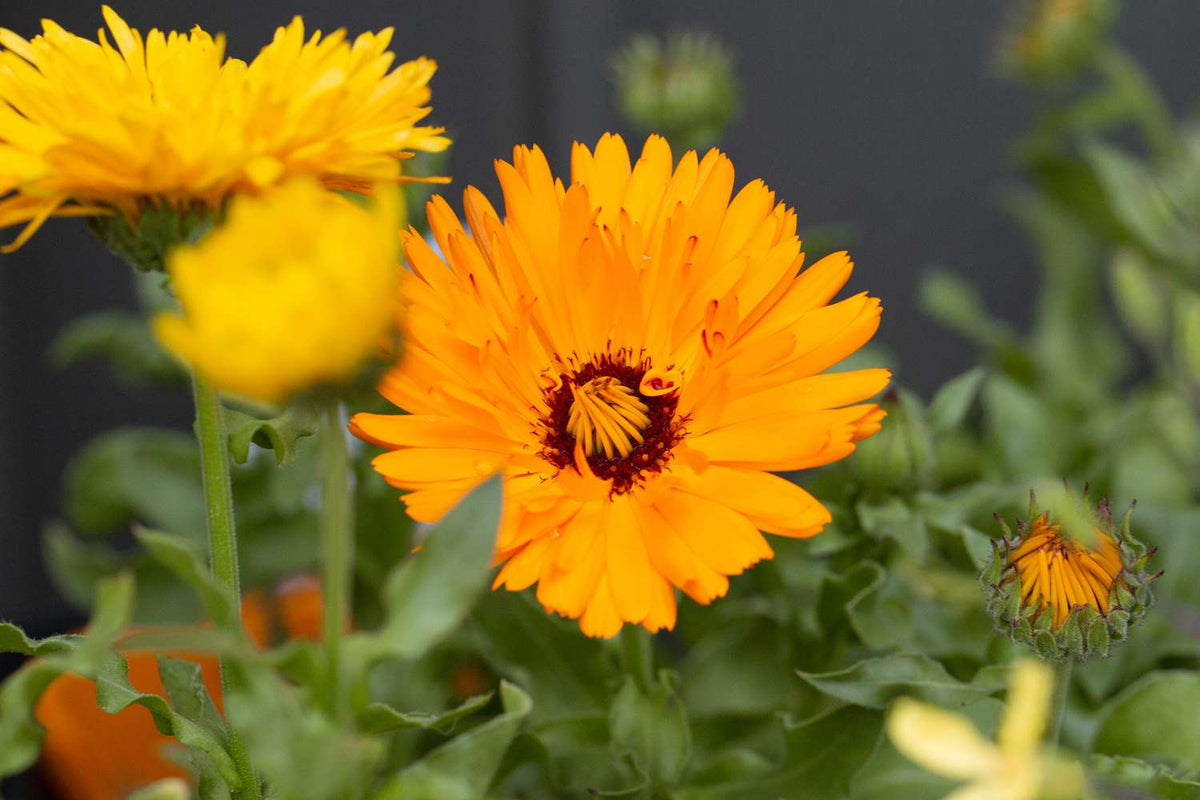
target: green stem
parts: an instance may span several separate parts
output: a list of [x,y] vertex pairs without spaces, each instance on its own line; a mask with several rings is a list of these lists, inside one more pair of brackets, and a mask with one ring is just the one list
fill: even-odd
[[1055,678],[1054,693],[1052,698],[1051,713],[1047,730],[1048,741],[1052,744],[1058,745],[1065,715],[1074,663],[1074,658],[1068,658],[1055,665]]
[[1118,46],[1112,45],[1100,51],[1097,63],[1100,71],[1123,98],[1151,148],[1160,156],[1172,154],[1177,148],[1173,117],[1156,86],[1137,62]]
[[633,625],[626,625],[620,635],[624,665],[627,672],[634,680],[639,689],[647,693],[653,682],[653,657],[651,636],[644,627]]
[[[222,408],[217,391],[197,375],[193,379],[196,414],[194,429],[200,448],[202,477],[207,514],[207,527],[213,576],[226,594],[232,612],[229,625],[240,630],[240,594],[238,560],[227,439]],[[242,787],[233,795],[238,800],[261,800],[261,791],[244,742],[238,732],[230,726],[229,739],[231,755],[242,781]],[[230,698],[231,666],[223,656],[220,661],[222,693],[227,704]]]
[[350,609],[354,541],[353,530],[354,526],[353,507],[350,501],[349,474],[350,464],[345,432],[337,403],[331,403],[322,415],[321,440],[321,467],[323,478],[322,503],[320,522],[323,554],[323,571],[322,588],[324,599],[323,628],[327,662],[327,677],[331,709],[338,713],[343,712],[341,674],[341,646]]

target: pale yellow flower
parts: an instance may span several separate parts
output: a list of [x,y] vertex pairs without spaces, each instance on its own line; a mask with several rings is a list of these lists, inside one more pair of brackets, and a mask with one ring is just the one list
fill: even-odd
[[1008,700],[994,744],[987,740],[967,717],[907,698],[900,699],[894,705],[887,724],[889,738],[902,754],[930,772],[967,783],[947,796],[946,800],[1071,800],[1084,796],[1087,786],[1080,764],[1043,752],[1042,744],[1054,682],[1053,670],[1039,662],[1027,660],[1013,666]]
[[234,199],[226,223],[196,246],[175,251],[168,259],[168,269],[183,315],[163,314],[154,320],[155,333],[163,344],[219,389],[274,404],[318,385],[342,383],[354,379],[368,360],[379,353],[395,326],[398,302],[398,204],[393,190],[380,192],[370,210],[325,189],[314,181],[294,181],[262,197],[244,196]]

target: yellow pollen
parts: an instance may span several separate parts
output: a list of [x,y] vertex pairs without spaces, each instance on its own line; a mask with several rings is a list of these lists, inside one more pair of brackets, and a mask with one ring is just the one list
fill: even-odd
[[643,433],[650,424],[649,408],[633,391],[615,378],[604,376],[590,380],[582,386],[570,386],[574,399],[569,411],[567,431],[581,443],[586,454],[591,455],[601,454],[610,459],[617,455],[623,458],[628,456],[636,445],[644,441]]

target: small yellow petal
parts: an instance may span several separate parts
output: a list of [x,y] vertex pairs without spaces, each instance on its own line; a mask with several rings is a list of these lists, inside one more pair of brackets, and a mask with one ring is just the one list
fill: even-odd
[[1007,755],[1022,755],[1034,753],[1040,746],[1046,723],[1049,703],[1054,689],[1054,673],[1052,669],[1038,661],[1026,659],[1018,662],[1013,666],[1007,705],[997,735],[997,740],[1002,751]]
[[894,705],[887,721],[887,731],[892,742],[901,753],[930,772],[957,779],[970,779],[985,775],[996,769],[1001,759],[999,750],[984,738],[966,717],[923,703],[902,697]]

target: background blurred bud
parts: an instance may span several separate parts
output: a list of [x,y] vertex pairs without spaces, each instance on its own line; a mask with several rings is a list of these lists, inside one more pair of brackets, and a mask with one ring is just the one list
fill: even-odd
[[674,148],[704,148],[717,144],[737,112],[739,88],[729,53],[719,41],[707,34],[691,31],[672,34],[665,43],[648,34],[637,34],[616,57],[613,64],[617,84],[619,109],[629,122],[644,133],[658,133],[666,137]]
[[1108,34],[1118,9],[1116,0],[1028,0],[1020,5],[1001,38],[998,61],[1003,71],[1038,83],[1054,83],[1073,79],[1093,62],[1101,45]]
[[1151,269],[1141,254],[1131,248],[1121,248],[1116,253],[1110,266],[1111,291],[1120,317],[1133,334],[1146,345],[1161,346],[1167,335],[1168,311],[1165,298]]
[[904,489],[915,488],[924,484],[932,462],[932,449],[931,440],[924,418],[924,409],[918,397],[904,388],[887,392],[880,405],[888,414],[879,433],[860,443],[852,463],[859,478],[865,486],[875,489]]

